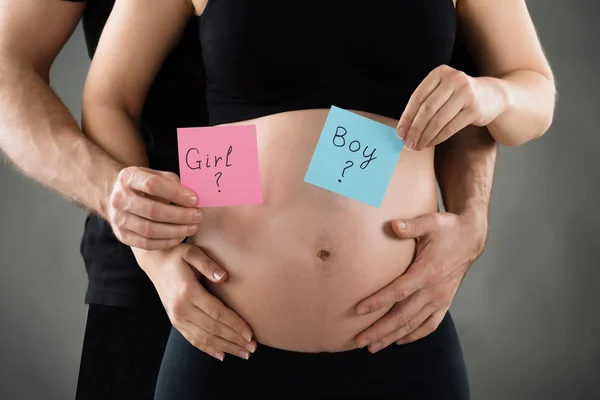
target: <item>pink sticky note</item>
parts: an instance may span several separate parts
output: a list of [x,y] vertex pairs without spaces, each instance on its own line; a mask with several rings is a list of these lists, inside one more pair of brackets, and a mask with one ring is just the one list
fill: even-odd
[[195,192],[198,198],[197,207],[207,207],[228,206],[263,203],[259,169],[256,130],[254,125],[227,126],[183,128],[177,128],[179,161],[181,184]]

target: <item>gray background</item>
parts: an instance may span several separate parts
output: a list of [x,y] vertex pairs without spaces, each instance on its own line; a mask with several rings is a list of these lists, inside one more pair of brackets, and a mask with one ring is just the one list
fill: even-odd
[[[596,382],[600,367],[600,315],[596,305],[600,303],[599,238],[598,228],[600,221],[594,204],[600,193],[600,141],[596,122],[600,109],[600,84],[594,66],[600,65],[599,38],[600,2],[581,0],[532,0],[528,4],[558,81],[559,103],[552,129],[541,140],[516,148],[502,148],[500,153],[492,203],[491,230],[486,251],[469,273],[453,305],[453,314],[461,336],[470,375],[473,399],[600,399],[600,388]],[[74,396],[87,307],[83,304],[86,276],[78,248],[83,229],[84,212],[3,164],[0,169],[2,223],[0,227],[0,312],[0,399],[70,399]],[[52,72],[52,86],[79,119],[81,90],[88,64],[82,32],[79,28],[58,59]]]

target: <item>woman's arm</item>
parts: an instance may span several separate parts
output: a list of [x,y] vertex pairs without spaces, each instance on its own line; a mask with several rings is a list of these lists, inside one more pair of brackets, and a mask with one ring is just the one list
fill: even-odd
[[140,132],[140,118],[148,90],[166,57],[176,44],[194,10],[192,3],[187,0],[117,0],[103,31],[85,83],[82,104],[82,131],[92,142],[122,165],[110,195],[107,217],[115,234],[120,241],[134,247],[148,249],[171,248],[196,231],[201,216],[199,210],[192,208],[197,202],[194,193],[179,185],[179,179],[175,174],[147,169],[148,159]]
[[539,137],[546,132],[552,121],[555,102],[555,88],[552,73],[543,52],[527,9],[524,0],[459,0],[457,6],[459,21],[459,36],[463,37],[480,74],[476,77],[447,65],[440,65],[428,74],[412,94],[397,125],[398,136],[403,139],[406,148],[417,151],[438,145],[469,125],[486,126],[490,134],[498,143],[506,145],[519,145]]
[[117,0],[102,34],[85,83],[82,102],[82,127],[85,134],[97,145],[123,164],[144,167],[148,166],[148,158],[140,135],[140,118],[148,91],[164,60],[177,43],[189,19],[195,10],[190,0]]
[[[84,132],[99,146],[119,161],[127,165],[146,166],[149,162],[139,132],[139,121],[148,90],[165,58],[177,42],[188,20],[194,12],[194,5],[186,0],[117,0],[103,32],[85,83],[82,112]],[[182,243],[173,248],[150,251],[132,247],[136,259],[155,286],[171,322],[192,345],[220,360],[228,353],[247,359],[256,347],[256,342],[252,341],[252,330],[240,317],[202,287],[195,270],[214,282],[226,281],[226,272],[197,247]]]
[[463,31],[466,44],[483,78],[476,78],[481,83],[488,86],[490,90],[495,91],[503,101],[503,111],[487,127],[493,138],[501,144],[510,145],[518,145],[537,138],[547,131],[553,119],[556,91],[552,72],[546,59],[524,0],[459,0],[457,7],[459,25]]

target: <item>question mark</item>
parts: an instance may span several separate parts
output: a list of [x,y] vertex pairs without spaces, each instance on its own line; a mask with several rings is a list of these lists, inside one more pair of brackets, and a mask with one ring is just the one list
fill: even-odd
[[[343,169],[342,173],[342,177],[344,177],[345,170],[353,166],[354,165],[352,161],[349,160],[344,164],[348,165]],[[338,179],[338,182],[342,183],[341,179]],[[350,165],[347,164],[350,163]]]
[[[214,174],[215,178],[218,174],[218,178],[216,180],[217,187],[219,187],[219,180],[222,176],[222,172],[218,172]],[[219,192],[221,192],[220,188],[218,191]]]

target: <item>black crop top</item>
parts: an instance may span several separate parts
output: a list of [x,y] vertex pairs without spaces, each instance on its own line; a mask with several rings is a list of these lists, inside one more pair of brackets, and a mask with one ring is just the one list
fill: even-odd
[[209,0],[201,18],[200,34],[206,78],[206,98],[211,125],[240,121],[291,110],[337,107],[365,111],[398,119],[412,93],[431,70],[442,64],[449,64],[455,40],[457,18],[452,0],[372,0],[356,4],[345,0]]

